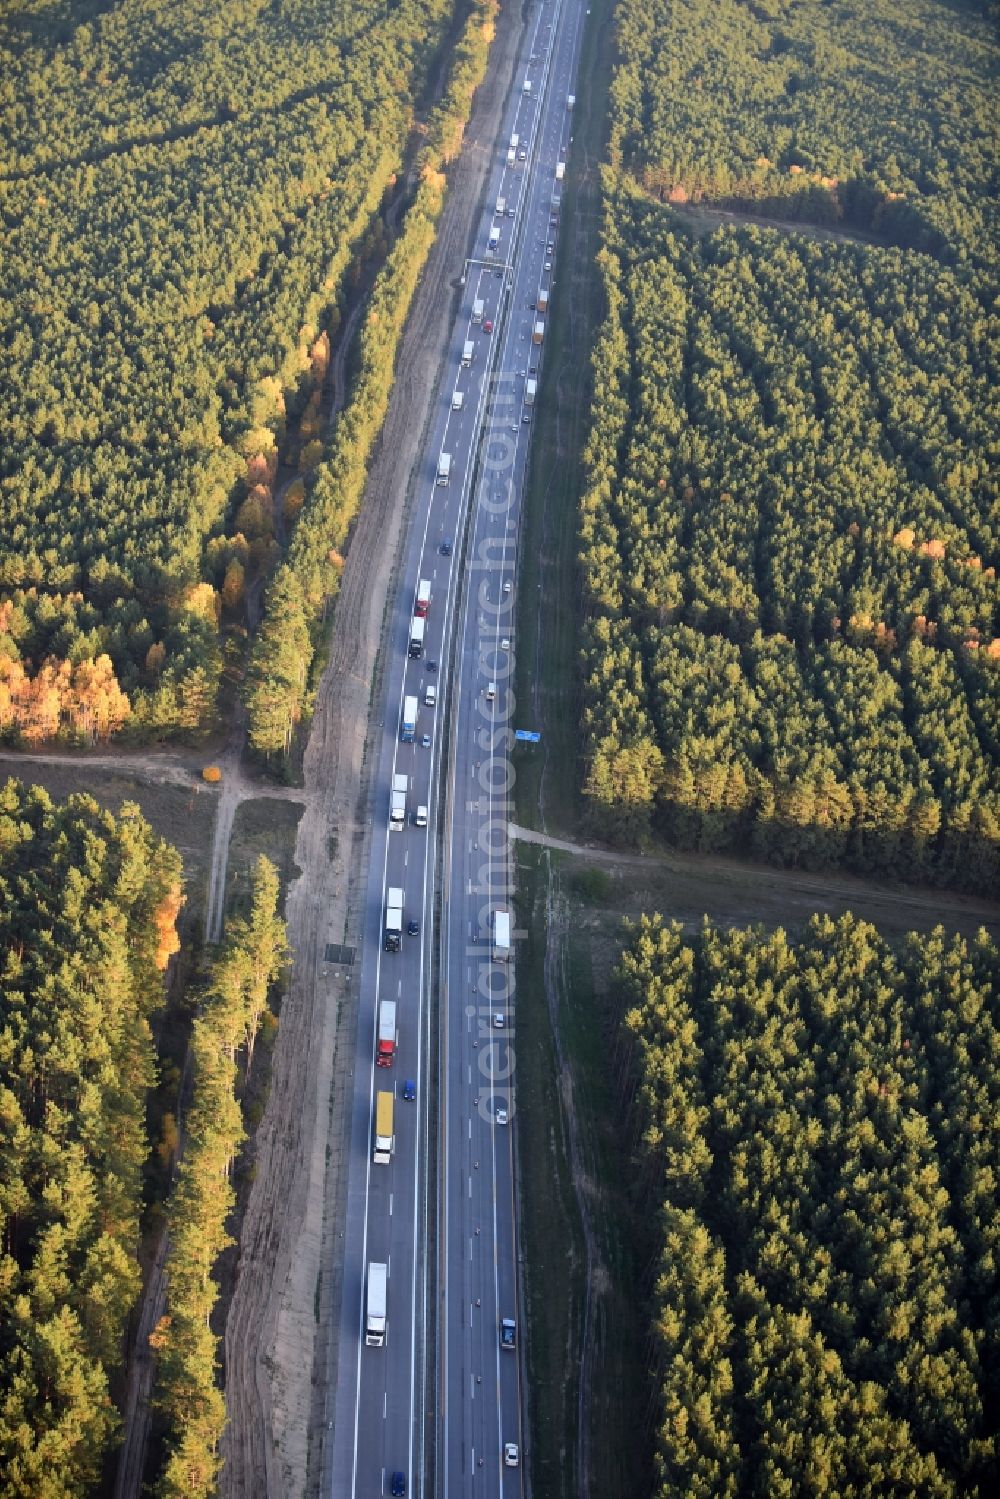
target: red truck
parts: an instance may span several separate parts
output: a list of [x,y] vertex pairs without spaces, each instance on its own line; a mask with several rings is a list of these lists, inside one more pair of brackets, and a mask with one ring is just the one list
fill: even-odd
[[414,612],[417,617],[424,618],[428,615],[431,596],[431,584],[429,580],[421,579],[418,585]]

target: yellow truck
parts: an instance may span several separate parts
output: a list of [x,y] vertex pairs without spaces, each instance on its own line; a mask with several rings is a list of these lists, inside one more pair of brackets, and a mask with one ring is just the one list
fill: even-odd
[[375,1133],[373,1157],[374,1164],[390,1164],[394,1153],[394,1094],[389,1091],[379,1091],[376,1096]]

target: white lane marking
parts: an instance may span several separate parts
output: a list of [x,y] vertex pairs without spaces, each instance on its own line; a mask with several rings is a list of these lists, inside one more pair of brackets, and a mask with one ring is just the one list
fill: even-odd
[[390,1218],[393,1213],[393,1193],[390,1192],[389,1197],[389,1205],[388,1210]]

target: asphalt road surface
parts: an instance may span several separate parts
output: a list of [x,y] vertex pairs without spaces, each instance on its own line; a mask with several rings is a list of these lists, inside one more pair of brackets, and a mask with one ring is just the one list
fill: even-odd
[[[335,1498],[390,1494],[393,1473],[404,1473],[408,1495],[437,1495],[520,1496],[525,1446],[521,1381],[524,1330],[520,1313],[513,1146],[516,1111],[516,1010],[513,963],[494,958],[495,913],[512,911],[509,886],[510,753],[515,723],[511,693],[519,520],[535,383],[540,375],[558,229],[561,170],[570,148],[574,83],[586,6],[579,0],[537,0],[531,7],[461,301],[418,474],[399,587],[390,607],[390,645],[375,774],[375,820],[367,887],[354,1070],[338,1385],[330,1406],[335,1424],[324,1488]],[[387,1327],[382,1346],[366,1344],[366,1299],[372,1262],[388,1268]],[[395,1144],[390,1164],[373,1162],[376,1093],[394,1092]],[[396,1003],[397,1048],[391,1068],[375,1064],[379,1009],[385,1000]],[[392,888],[404,890],[401,950],[386,951],[386,895]],[[410,655],[418,584],[432,585],[422,655]],[[390,789],[397,775],[407,777],[405,827],[390,830]],[[516,1322],[515,1348],[501,1347],[502,1318]],[[404,732],[405,704],[419,704],[412,742]],[[517,1444],[519,1466],[504,1461],[507,1443]],[[417,807],[427,808],[427,827],[417,826]],[[415,1099],[403,1098],[405,1081],[414,1083]]]

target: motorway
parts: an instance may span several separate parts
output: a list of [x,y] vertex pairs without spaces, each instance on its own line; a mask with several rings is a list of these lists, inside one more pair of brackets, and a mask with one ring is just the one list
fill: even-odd
[[[518,524],[531,426],[527,383],[539,375],[545,345],[532,342],[540,293],[558,295],[551,278],[562,184],[556,166],[567,157],[584,5],[581,0],[535,0],[528,10],[521,51],[496,144],[496,157],[418,469],[396,596],[389,602],[385,691],[372,767],[375,807],[365,905],[352,1097],[337,1388],[328,1403],[334,1425],[324,1464],[324,1491],[336,1497],[389,1494],[393,1473],[405,1473],[408,1494],[516,1496],[523,1492],[522,1342],[513,1148],[514,964],[491,961],[494,911],[511,909],[507,830],[514,721],[511,691]],[[365,1305],[368,1265],[388,1265],[387,1335],[384,1346],[365,1346]],[[389,1165],[372,1163],[375,1093],[387,1087],[395,1092],[395,1154]],[[374,1066],[379,1002],[396,1000],[398,1050],[392,1069]],[[407,655],[418,580],[432,583],[423,657]],[[384,950],[385,897],[390,886],[404,890],[402,951]],[[390,786],[400,773],[408,778],[406,829],[389,829]],[[420,703],[414,743],[400,741],[404,699],[412,694]],[[517,1321],[517,1348],[500,1349],[500,1318]],[[449,483],[438,483],[440,453],[451,454]],[[521,1466],[504,1464],[507,1443],[518,1444]],[[429,808],[426,829],[413,823],[417,805]],[[416,1082],[416,1099],[402,1099],[404,1079]],[[428,685],[436,687],[437,703],[425,704]],[[491,230],[500,231],[495,253],[489,252]]]

